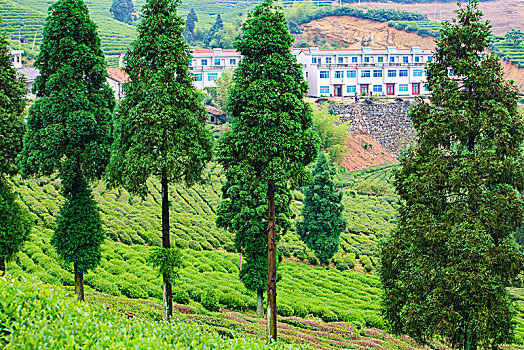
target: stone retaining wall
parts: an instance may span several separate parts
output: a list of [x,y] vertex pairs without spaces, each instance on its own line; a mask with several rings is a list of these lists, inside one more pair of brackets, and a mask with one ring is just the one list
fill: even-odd
[[377,104],[364,100],[364,101],[352,104],[334,105],[331,106],[335,114],[339,115],[342,122],[350,121],[352,131],[356,129],[363,130],[367,132],[391,154],[395,156],[400,155],[400,152],[413,144],[415,136],[415,131],[408,116],[408,112],[411,105],[409,101],[382,103]]

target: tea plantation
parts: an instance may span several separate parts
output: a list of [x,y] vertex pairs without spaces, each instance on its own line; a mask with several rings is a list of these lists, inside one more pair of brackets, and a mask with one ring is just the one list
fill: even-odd
[[[47,291],[51,287],[39,288],[46,291],[35,300],[30,300],[35,292],[31,287],[0,280],[0,294],[4,295],[6,289],[15,288],[23,290],[19,297],[30,307],[36,302],[49,308],[39,316],[49,320],[58,312],[68,312],[88,315],[95,320],[95,328],[106,320],[122,327],[131,336],[135,325],[170,345],[174,338],[160,335],[172,326],[176,334],[195,334],[196,342],[211,342],[219,348],[263,347],[253,339],[264,337],[264,321],[254,316],[257,296],[245,289],[238,277],[242,257],[233,252],[232,235],[215,227],[215,210],[220,198],[222,179],[221,167],[210,165],[208,185],[192,188],[172,187],[172,241],[181,248],[185,264],[175,287],[175,300],[181,325],[167,325],[161,322],[161,279],[146,261],[148,247],[159,243],[160,223],[158,182],[149,182],[153,193],[146,198],[133,197],[123,190],[107,190],[103,181],[95,185],[94,192],[101,209],[108,238],[103,246],[103,259],[99,267],[85,276],[89,300],[118,310],[131,311],[139,318],[128,321],[115,311],[111,312],[90,306],[79,306],[62,295]],[[283,237],[279,246],[283,261],[279,264],[278,307],[282,340],[291,343],[307,341],[317,347],[344,348],[411,349],[417,347],[409,338],[395,338],[384,332],[385,325],[380,315],[380,286],[377,276],[359,271],[372,272],[377,261],[377,244],[396,224],[396,198],[391,182],[395,165],[383,165],[349,173],[342,171],[337,174],[337,182],[345,193],[344,203],[350,228],[342,235],[340,252],[334,258],[330,270],[315,266],[316,260],[292,231]],[[59,261],[50,241],[61,199],[58,179],[16,179],[12,181],[22,204],[30,210],[37,224],[31,238],[22,251],[7,267],[8,275],[41,283],[68,288],[74,284],[72,268]],[[25,338],[38,319],[21,325],[18,341],[33,344]],[[524,318],[518,317],[517,342],[524,344]],[[293,208],[298,213],[301,206],[302,194],[296,190]],[[512,291],[524,312],[524,298],[520,298],[521,289]],[[42,341],[44,333],[35,335],[35,341]],[[86,324],[86,332],[98,332]],[[213,332],[234,338],[230,341]],[[202,333],[200,326],[212,333]],[[439,348],[447,348],[440,344],[434,344]]]

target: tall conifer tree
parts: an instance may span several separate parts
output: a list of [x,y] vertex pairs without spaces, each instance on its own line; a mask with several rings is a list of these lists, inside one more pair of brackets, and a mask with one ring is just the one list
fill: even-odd
[[[267,184],[262,183],[258,184],[250,182],[250,179],[243,179],[230,171],[227,175],[227,180],[222,189],[222,201],[217,210],[217,225],[235,233],[235,244],[237,251],[241,253],[244,259],[240,273],[240,279],[247,289],[257,292],[257,313],[260,317],[264,316],[263,302],[264,296],[264,291],[267,281],[267,203],[266,199],[267,191]],[[288,187],[277,184],[275,197],[276,229],[279,235],[283,235],[291,226],[291,219],[294,215],[290,207],[291,199],[291,193]]]
[[10,62],[10,51],[4,31],[0,28],[0,272],[5,272],[5,262],[20,250],[23,243],[28,237],[31,226],[27,214],[15,201],[15,197],[5,177],[15,175],[18,171],[15,159],[21,150],[23,142],[23,137],[25,130],[25,124],[22,116],[25,106],[25,97],[26,91],[23,79],[17,76],[16,70]]
[[[162,242],[164,250],[161,254],[175,254],[170,242],[169,223],[169,183],[184,183],[187,187],[202,180],[202,174],[207,163],[212,157],[212,139],[210,134],[205,128],[206,114],[198,93],[193,86],[192,75],[189,71],[190,50],[182,35],[184,28],[184,22],[175,9],[180,5],[180,0],[149,0],[144,6],[142,20],[138,28],[138,37],[132,44],[126,57],[127,64],[125,69],[131,80],[125,87],[126,97],[121,101],[117,114],[115,140],[109,172],[111,184],[123,186],[132,193],[145,196],[148,192],[147,181],[152,175],[161,181],[162,204]],[[169,319],[172,314],[172,280],[167,272],[163,277],[165,318]],[[171,267],[165,266],[160,268],[166,271]]]
[[256,7],[243,25],[243,34],[234,45],[243,58],[235,72],[235,84],[232,90],[229,107],[232,117],[236,119],[231,130],[224,135],[219,144],[219,160],[227,173],[232,172],[242,174],[243,179],[267,185],[268,220],[267,263],[268,336],[273,339],[277,338],[276,317],[276,210],[275,204],[276,184],[291,181],[296,184],[308,177],[308,173],[304,167],[315,158],[318,147],[318,137],[312,130],[311,107],[302,100],[308,88],[299,65],[290,50],[294,39],[289,33],[283,10],[271,0],[266,0]]
[[482,22],[477,0],[456,11],[459,19],[444,25],[432,62],[427,67],[429,87],[432,91],[431,104],[419,99],[410,114],[418,133],[418,142],[401,163],[401,168],[396,175],[395,184],[401,199],[399,225],[382,248],[380,276],[384,289],[384,314],[395,332],[408,334],[423,342],[436,335],[449,340],[454,347],[462,349],[491,348],[511,340],[514,327],[512,320],[514,308],[505,286],[522,270],[524,259],[512,236],[524,219],[524,208],[521,194],[524,187],[524,173],[521,146],[524,139],[524,129],[522,119],[517,110],[517,87],[504,80],[504,72],[498,58],[486,51],[490,38],[490,25]]
[[306,187],[304,191],[305,196],[304,201],[304,206],[301,212],[303,220],[297,224],[297,233],[310,249],[312,249],[319,260],[323,265],[328,264],[333,255],[338,251],[340,234],[347,228],[347,222],[342,215],[344,207],[341,203],[344,192],[338,191],[333,181],[334,172],[327,159],[324,153],[320,152],[315,168],[313,172],[314,178],[313,182]]
[[60,210],[56,228],[51,241],[61,258],[74,265],[75,277],[75,289],[79,300],[84,300],[83,275],[87,270],[95,268],[101,260],[101,244],[105,236],[96,204],[92,198],[88,183],[101,177],[109,159],[111,142],[110,131],[112,110],[115,104],[113,92],[106,82],[106,67],[95,23],[90,19],[87,7],[81,0],[59,0],[50,7],[43,33],[43,43],[34,65],[41,71],[35,83],[38,98],[28,113],[28,130],[24,139],[24,147],[21,156],[21,169],[23,174],[48,176],[58,171],[62,184],[62,193],[66,199]]

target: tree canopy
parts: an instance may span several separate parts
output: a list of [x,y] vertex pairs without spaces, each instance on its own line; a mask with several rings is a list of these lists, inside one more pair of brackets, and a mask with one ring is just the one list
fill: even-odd
[[491,33],[489,24],[483,22],[477,1],[473,1],[457,11],[458,18],[451,23],[445,23],[431,63],[427,66],[429,88],[433,91],[429,103],[419,98],[411,113],[412,122],[418,133],[418,143],[401,162],[401,168],[396,175],[395,185],[400,198],[400,213],[398,227],[382,247],[380,276],[384,289],[384,314],[395,332],[405,333],[425,342],[437,334],[447,339],[455,346],[462,349],[490,348],[511,340],[514,327],[511,319],[514,309],[505,287],[522,270],[524,259],[514,240],[513,234],[524,218],[521,193],[524,188],[524,176],[520,146],[524,140],[524,127],[517,109],[517,89],[512,83],[505,81],[502,66],[495,56],[487,52]]
[[110,8],[110,11],[113,15],[116,20],[129,24],[131,24],[133,21],[132,13],[134,12],[134,8],[132,0],[114,0]]

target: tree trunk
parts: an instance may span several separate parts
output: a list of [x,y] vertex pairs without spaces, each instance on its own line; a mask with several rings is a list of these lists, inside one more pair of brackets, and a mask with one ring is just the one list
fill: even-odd
[[467,324],[466,327],[466,334],[464,348],[466,350],[477,350],[477,343],[474,335],[472,335],[470,329],[469,324]]
[[6,269],[5,260],[2,258],[0,258],[0,275],[3,276],[5,275]]
[[79,301],[83,302],[85,300],[84,295],[84,274],[77,268],[76,263],[74,267],[75,283],[75,292]]
[[264,309],[263,304],[264,300],[263,291],[264,290],[261,289],[257,290],[257,315],[262,318],[264,317]]
[[[170,248],[169,219],[169,209],[168,186],[167,175],[163,172],[161,181],[162,191],[162,243],[164,248]],[[169,280],[166,275],[163,275],[163,295],[164,313],[164,317],[167,321],[170,319],[173,313],[172,288],[171,282]]]
[[268,305],[267,310],[268,314],[267,316],[268,320],[267,324],[268,330],[268,338],[275,340],[277,339],[277,325],[276,302],[276,236],[275,229],[276,231],[275,220],[275,181],[270,181],[268,185],[268,249],[267,247],[268,255],[267,286],[267,299]]

